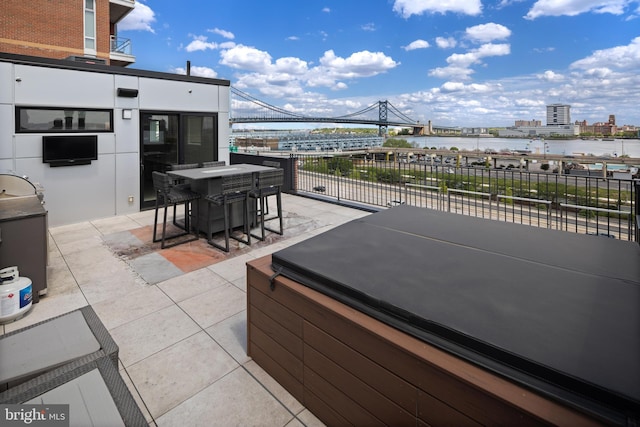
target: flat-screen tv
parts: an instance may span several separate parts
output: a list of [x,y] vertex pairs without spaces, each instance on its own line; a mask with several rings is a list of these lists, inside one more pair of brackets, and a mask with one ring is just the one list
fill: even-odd
[[74,135],[70,136],[43,136],[43,163],[49,163],[51,167],[58,166],[62,166],[85,165],[90,164],[92,160],[97,160],[97,135]]

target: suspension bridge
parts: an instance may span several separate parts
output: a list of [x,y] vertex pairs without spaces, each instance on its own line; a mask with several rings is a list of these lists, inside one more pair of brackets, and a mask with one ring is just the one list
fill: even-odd
[[[316,117],[299,114],[267,103],[231,86],[231,104],[230,125],[241,123],[286,122],[321,123],[352,124],[375,125],[379,126],[379,135],[386,135],[388,126],[412,127],[414,135],[425,135],[432,134],[434,130],[430,122],[426,125],[410,118],[387,101],[379,101],[361,110],[345,115],[334,117]],[[446,128],[437,128],[441,130]]]

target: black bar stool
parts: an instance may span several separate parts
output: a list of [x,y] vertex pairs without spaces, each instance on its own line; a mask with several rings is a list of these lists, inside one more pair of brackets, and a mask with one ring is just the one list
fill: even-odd
[[[275,168],[280,168],[280,162],[278,161],[265,160],[262,162],[262,166],[265,166]],[[268,197],[265,201],[265,215],[269,215],[269,210]]]
[[[249,173],[232,175],[222,177],[222,190],[221,194],[205,196],[205,199],[208,203],[208,211],[207,215],[208,227],[207,236],[209,244],[228,253],[230,249],[229,242],[231,238],[245,244],[250,245],[251,241],[249,218],[249,202],[248,193],[253,187],[253,175]],[[224,209],[224,221],[225,247],[213,242],[210,227],[211,223],[210,210],[211,203]],[[238,203],[242,203],[243,209],[243,231],[246,236],[246,240],[233,235],[231,212],[231,206]]]
[[[164,241],[190,234],[190,219],[192,211],[193,202],[201,198],[200,194],[194,192],[188,189],[181,188],[173,185],[172,179],[166,174],[154,171],[153,170],[152,175],[156,196],[155,212],[153,234],[153,242],[161,241],[161,248],[170,247],[183,243],[194,241],[198,239],[198,215],[195,215],[195,230],[193,238],[168,245]],[[184,231],[170,236],[166,236],[167,214],[167,209],[172,204],[174,208],[179,204],[184,204]],[[157,229],[158,211],[162,203],[164,210],[164,215],[162,233],[162,237],[157,239]]]
[[[172,164],[168,166],[168,170],[174,171],[179,170],[184,170],[189,169],[198,168],[198,163],[192,163],[190,164]],[[183,190],[190,190],[190,183],[186,182],[186,180],[173,178],[173,187]],[[177,222],[176,213],[176,205],[174,205],[173,210],[173,225],[182,229],[186,231],[186,224],[181,224]]]
[[[281,196],[281,190],[284,180],[284,170],[279,168],[274,170],[259,171],[255,189],[250,192],[249,196],[259,201],[259,219],[261,232],[261,236],[253,235],[252,236],[262,241],[265,239],[265,229],[283,236],[283,222]],[[270,218],[264,218],[269,213],[264,209],[268,202],[268,197],[276,195],[277,209],[277,215]],[[274,219],[279,219],[279,230],[266,227],[265,222]]]

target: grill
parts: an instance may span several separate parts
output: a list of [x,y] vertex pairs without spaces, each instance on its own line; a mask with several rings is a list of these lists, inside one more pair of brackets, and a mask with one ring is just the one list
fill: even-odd
[[47,222],[47,212],[44,207],[44,190],[39,184],[31,182],[27,177],[9,173],[0,173],[0,269],[17,266],[21,275],[32,280],[33,302],[38,303],[40,295],[45,295],[47,289],[47,276],[46,271],[48,255]]
[[34,184],[25,176],[19,176],[14,174],[0,173],[0,207],[3,201],[7,199],[37,197],[41,204],[44,204],[44,193],[39,184]]

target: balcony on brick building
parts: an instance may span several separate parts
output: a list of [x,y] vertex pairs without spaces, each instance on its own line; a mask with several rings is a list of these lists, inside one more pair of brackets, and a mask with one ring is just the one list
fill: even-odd
[[135,62],[135,56],[132,55],[132,45],[130,39],[118,37],[115,30],[117,23],[121,21],[124,17],[134,9],[135,5],[135,0],[109,0],[109,15],[111,31],[110,38],[110,50],[109,57],[111,65],[124,67]]

